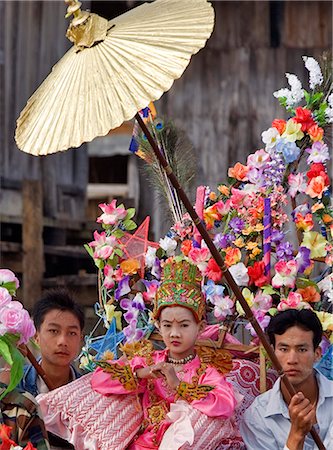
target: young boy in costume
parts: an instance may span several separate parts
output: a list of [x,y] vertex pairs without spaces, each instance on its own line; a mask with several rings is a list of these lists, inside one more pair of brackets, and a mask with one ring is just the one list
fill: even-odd
[[[191,424],[186,416],[192,408],[209,417],[228,418],[233,414],[236,404],[232,388],[221,373],[211,364],[201,360],[195,349],[196,341],[200,332],[204,327],[203,317],[205,304],[200,285],[201,277],[197,268],[184,261],[178,262],[167,262],[164,267],[161,284],[157,291],[154,313],[157,324],[166,347],[164,351],[154,351],[151,343],[146,341],[132,345],[125,343],[124,350],[126,356],[116,361],[102,361],[90,379],[92,390],[108,399],[131,395],[133,399],[133,413],[137,407],[134,395],[140,395],[144,419],[129,446],[117,447],[135,450],[165,448],[163,449],[179,448],[187,441],[193,442],[193,431]],[[47,422],[52,418],[53,422],[70,415],[59,406],[58,417],[53,408],[48,411],[48,406],[54,403],[54,399],[44,396],[40,399]],[[71,406],[70,420],[74,431],[79,434],[72,413],[78,410],[83,414],[81,405]],[[173,424],[170,418],[170,411],[180,414],[185,409],[182,419]],[[121,417],[117,427],[125,426],[125,418]],[[113,435],[109,434],[110,449],[113,442]],[[97,444],[88,448],[100,449]],[[89,445],[81,442],[81,446]]]
[[241,433],[248,450],[313,450],[317,447],[309,433],[312,426],[316,429],[328,450],[333,448],[333,382],[314,369],[314,363],[320,359],[321,353],[320,344],[322,336],[322,326],[316,314],[312,310],[306,309],[301,310],[291,309],[279,313],[272,318],[267,330],[270,341],[274,348],[278,359],[286,375],[296,391],[288,406],[286,400],[288,396],[284,386],[278,378],[272,389],[257,397],[244,415],[241,425]]

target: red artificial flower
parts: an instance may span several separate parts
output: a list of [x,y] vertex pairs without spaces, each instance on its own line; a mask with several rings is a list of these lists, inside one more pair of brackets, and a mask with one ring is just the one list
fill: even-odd
[[278,131],[281,136],[284,132],[286,127],[286,121],[282,119],[275,119],[272,123],[272,127],[276,128]]
[[11,427],[4,424],[0,424],[0,450],[11,450],[9,449],[13,446],[16,446],[16,443],[12,440],[10,438],[11,431],[12,429]]
[[222,278],[223,273],[222,272],[220,268],[216,262],[212,257],[208,262],[208,264],[205,271],[205,274],[207,277],[215,282],[220,281]]
[[261,287],[266,285],[269,284],[269,280],[267,276],[264,273],[264,263],[263,261],[255,262],[253,266],[249,266],[248,269],[248,274],[250,278],[249,283],[250,285],[253,284],[258,287]]
[[30,441],[24,448],[24,450],[37,450],[31,443]]
[[320,176],[322,177],[324,181],[324,185],[327,186],[331,183],[325,169],[325,166],[321,163],[315,163],[311,164],[310,169],[307,173],[307,176],[310,182],[313,178],[315,178]]
[[299,107],[297,108],[296,109],[296,115],[293,119],[295,122],[301,124],[302,126],[301,130],[304,132],[309,130],[313,125],[316,125],[315,121],[313,120],[311,111],[308,109],[300,107]]

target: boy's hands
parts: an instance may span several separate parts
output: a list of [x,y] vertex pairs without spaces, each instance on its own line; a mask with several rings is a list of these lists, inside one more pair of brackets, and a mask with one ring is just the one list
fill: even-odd
[[172,364],[164,362],[159,362],[157,364],[136,370],[136,374],[138,378],[158,378],[165,377],[168,384],[172,389],[176,390],[178,386],[180,381],[177,376],[176,372]]
[[310,403],[310,401],[306,398],[302,392],[299,392],[292,397],[289,406],[289,413],[291,422],[291,426],[288,438],[286,445],[291,450],[302,450],[303,448],[305,438],[307,434],[311,429],[316,422],[316,406]]

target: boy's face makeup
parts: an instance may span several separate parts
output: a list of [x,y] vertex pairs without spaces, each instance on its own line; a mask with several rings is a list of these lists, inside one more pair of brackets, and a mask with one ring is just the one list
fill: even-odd
[[203,322],[196,322],[194,315],[189,309],[179,306],[167,307],[161,310],[159,325],[159,329],[164,342],[169,350],[170,357],[177,359],[182,359],[194,353],[195,344],[199,334],[204,327]]
[[69,311],[63,311],[55,309],[49,311],[45,316],[40,328],[36,334],[36,340],[40,347],[42,360],[51,365],[62,367],[68,366],[74,360],[78,353],[81,345],[82,332],[78,318],[74,314]]
[[310,378],[314,376],[313,368],[314,364],[321,356],[321,351],[320,347],[314,349],[313,344],[313,332],[304,330],[296,325],[288,329],[281,335],[275,334],[275,353],[283,369],[289,380],[296,390],[302,390]]

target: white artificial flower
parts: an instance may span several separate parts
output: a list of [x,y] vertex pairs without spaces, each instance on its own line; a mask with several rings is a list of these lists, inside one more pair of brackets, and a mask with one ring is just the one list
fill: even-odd
[[173,256],[174,256],[176,247],[177,247],[177,241],[167,236],[163,239],[160,239],[159,244],[161,248],[165,251],[168,257]]
[[308,69],[309,73],[309,84],[311,89],[313,90],[316,86],[320,86],[323,82],[323,76],[318,62],[312,57],[303,56],[303,59],[305,63],[305,67]]
[[[266,145],[266,149],[271,149],[275,147],[277,141],[280,137],[280,135],[278,131],[275,127],[272,127],[267,130],[261,133],[263,143]],[[267,157],[269,158],[268,154]]]
[[290,90],[286,88],[280,90],[273,93],[273,96],[276,98],[286,97],[286,104],[287,108],[290,108],[301,101],[304,96],[304,94],[301,83],[297,76],[293,74],[286,73],[287,80],[291,88]]
[[332,302],[333,302],[333,274],[330,274],[327,276],[318,283],[318,286],[322,292],[326,295],[327,295],[329,301]]
[[249,281],[249,277],[247,269],[243,262],[236,263],[238,264],[232,265],[229,269],[229,271],[233,277],[235,281],[238,286],[247,286]]
[[145,263],[147,267],[148,268],[152,268],[155,262],[156,256],[156,248],[149,246],[146,253],[145,258]]

